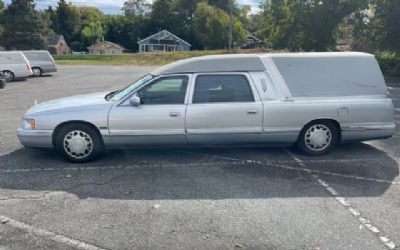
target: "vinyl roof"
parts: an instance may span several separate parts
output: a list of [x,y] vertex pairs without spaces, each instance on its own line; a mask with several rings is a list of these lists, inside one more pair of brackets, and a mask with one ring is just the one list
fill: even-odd
[[177,73],[181,73],[222,72],[245,71],[264,71],[265,68],[259,56],[250,54],[244,54],[242,55],[219,55],[196,57],[182,60],[166,65],[155,70],[150,74],[154,75],[171,74]]
[[215,55],[196,57],[182,60],[165,65],[151,72],[152,75],[156,75],[184,73],[221,72],[256,71],[266,71],[265,67],[262,61],[262,57],[277,58],[308,58],[313,57],[317,58],[336,57],[373,57],[373,55],[365,53],[357,52],[315,52],[311,53],[279,53],[257,54],[242,54],[220,55]]

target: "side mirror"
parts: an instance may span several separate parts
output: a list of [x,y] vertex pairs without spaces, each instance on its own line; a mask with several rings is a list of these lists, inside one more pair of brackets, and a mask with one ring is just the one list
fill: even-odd
[[130,99],[129,101],[132,106],[136,107],[140,105],[141,103],[140,97],[136,96],[138,95],[133,95]]

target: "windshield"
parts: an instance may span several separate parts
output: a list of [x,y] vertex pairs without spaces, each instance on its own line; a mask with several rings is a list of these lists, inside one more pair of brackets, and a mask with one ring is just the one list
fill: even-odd
[[133,83],[120,90],[115,91],[108,94],[106,97],[107,100],[115,101],[119,101],[120,100],[125,96],[135,89],[143,84],[149,80],[153,78],[153,76],[151,75],[145,75]]

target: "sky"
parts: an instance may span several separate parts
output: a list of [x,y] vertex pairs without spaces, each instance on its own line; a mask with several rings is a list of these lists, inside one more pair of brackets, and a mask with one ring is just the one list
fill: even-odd
[[[120,13],[121,13],[121,9],[123,5],[123,3],[127,0],[67,0],[67,2],[70,2],[77,5],[80,5],[96,7],[100,9],[105,13],[111,14]],[[36,5],[38,9],[44,9],[48,7],[49,5],[54,6],[57,4],[58,0],[36,0]],[[238,0],[238,4],[243,5],[251,5],[253,10],[257,10],[257,6],[260,1],[261,0]],[[12,1],[10,0],[6,0],[4,1],[7,5],[8,4]]]

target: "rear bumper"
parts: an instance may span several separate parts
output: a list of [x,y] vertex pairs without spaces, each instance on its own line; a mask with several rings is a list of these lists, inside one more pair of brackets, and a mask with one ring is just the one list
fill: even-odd
[[42,68],[42,73],[52,73],[57,72],[57,68],[52,68],[48,67],[50,68]]
[[20,139],[21,144],[27,147],[38,148],[53,148],[52,137],[53,131],[51,130],[26,130],[22,128],[19,128],[16,130],[19,141]]

